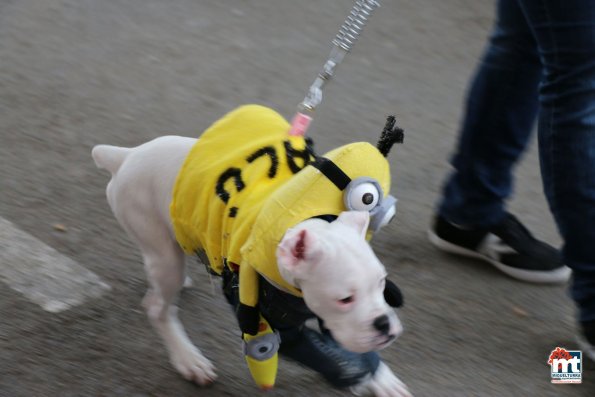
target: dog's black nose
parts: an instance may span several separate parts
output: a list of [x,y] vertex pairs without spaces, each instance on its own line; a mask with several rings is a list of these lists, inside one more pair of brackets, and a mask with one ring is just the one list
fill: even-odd
[[386,315],[382,315],[374,319],[373,324],[374,328],[381,332],[383,334],[388,334],[388,333],[390,329],[390,324],[389,317]]

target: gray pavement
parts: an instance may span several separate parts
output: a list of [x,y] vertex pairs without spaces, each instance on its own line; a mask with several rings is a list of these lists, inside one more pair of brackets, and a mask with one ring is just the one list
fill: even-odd
[[[218,117],[242,103],[270,105],[289,118],[327,56],[331,40],[352,5],[352,1],[206,0],[0,0],[0,217],[32,236],[31,249],[21,244],[24,265],[38,241],[92,273],[112,288],[55,314],[41,308],[2,276],[0,283],[0,396],[258,396],[240,354],[232,314],[201,268],[191,261],[195,286],[182,294],[182,318],[191,336],[218,368],[219,382],[203,390],[183,380],[170,366],[163,348],[139,306],[146,287],[139,255],[111,214],[103,193],[109,175],[95,168],[89,153],[94,144],[136,145],[163,134],[196,136]],[[310,132],[320,152],[354,140],[375,141],[388,114],[395,114],[406,133],[405,144],[392,151],[393,194],[400,199],[397,219],[374,239],[374,248],[404,292],[407,305],[400,311],[406,333],[381,355],[417,396],[595,396],[595,370],[585,362],[582,385],[550,385],[547,356],[557,345],[574,349],[574,309],[565,286],[534,286],[511,280],[485,264],[436,253],[425,237],[455,139],[466,83],[480,54],[493,17],[493,0],[385,0],[327,90]],[[541,238],[555,245],[561,244],[542,193],[534,144],[518,167],[516,192],[510,208]],[[330,388],[312,372],[283,360],[277,387],[269,396],[337,396],[345,394]]]

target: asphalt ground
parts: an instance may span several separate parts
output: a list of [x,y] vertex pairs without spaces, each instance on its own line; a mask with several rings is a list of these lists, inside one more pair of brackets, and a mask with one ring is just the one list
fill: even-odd
[[[181,316],[190,335],[218,368],[219,381],[204,390],[182,379],[169,364],[163,345],[151,328],[139,304],[147,286],[138,252],[111,215],[103,192],[109,175],[95,168],[89,152],[98,143],[132,146],[164,134],[196,136],[223,114],[241,104],[257,103],[273,107],[289,118],[326,59],[331,41],[352,5],[352,1],[198,0],[0,0],[0,211],[5,239],[0,249],[13,254],[0,264],[0,396],[258,396],[240,353],[235,322],[217,287],[194,260],[188,259],[196,285],[182,294]],[[584,362],[583,385],[551,385],[547,356],[557,346],[575,349],[574,307],[564,286],[535,286],[512,280],[483,263],[438,253],[427,241],[426,235],[456,137],[467,82],[480,55],[493,18],[493,0],[384,0],[351,54],[346,59],[327,88],[310,131],[319,152],[356,140],[375,142],[388,114],[394,114],[406,132],[405,144],[393,149],[390,159],[393,175],[392,194],[399,198],[397,219],[374,238],[374,249],[404,293],[406,304],[400,313],[406,333],[381,355],[416,396],[595,396],[595,364]],[[88,293],[68,307],[49,311],[6,276],[19,262],[14,247],[22,251],[22,276],[41,277],[31,265],[32,252],[42,251],[88,275],[94,285],[108,285],[98,294]],[[516,190],[509,207],[539,237],[557,246],[561,243],[542,193],[535,145],[531,147],[516,170]],[[268,396],[341,396],[344,392],[331,389],[314,373],[288,361],[282,361],[276,389]],[[67,288],[90,292],[85,282]]]

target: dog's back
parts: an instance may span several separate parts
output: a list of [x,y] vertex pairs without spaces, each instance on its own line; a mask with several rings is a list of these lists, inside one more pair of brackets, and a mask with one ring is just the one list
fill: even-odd
[[196,139],[177,136],[163,136],[133,148],[129,148],[107,145],[98,145],[93,148],[92,155],[97,167],[108,170],[112,176],[106,190],[108,202],[115,216],[126,229],[127,219],[132,211],[138,210],[150,214],[156,214],[161,222],[170,225],[169,216],[169,207],[171,200],[171,192],[178,172],[185,158]]

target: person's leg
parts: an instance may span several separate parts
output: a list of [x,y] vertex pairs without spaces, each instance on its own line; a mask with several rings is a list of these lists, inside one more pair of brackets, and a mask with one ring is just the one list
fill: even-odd
[[470,87],[457,150],[452,161],[455,171],[445,185],[442,202],[439,208],[439,215],[456,224],[477,227],[494,225],[505,217],[504,200],[510,196],[512,188],[512,168],[521,155],[528,142],[537,111],[537,89],[541,76],[541,67],[537,53],[535,41],[524,17],[515,0],[500,0],[498,4],[496,22],[486,51]]
[[591,1],[577,0],[520,0],[521,7],[528,19],[536,38],[545,73],[539,92],[540,109],[538,130],[541,166],[545,192],[551,209],[565,243],[563,250],[564,260],[573,270],[572,296],[579,307],[579,321],[589,329],[590,342],[595,345],[595,6]]
[[567,282],[571,271],[562,263],[559,251],[547,244],[536,239],[518,219],[505,211],[505,199],[510,196],[512,189],[512,169],[527,145],[538,108],[537,89],[542,73],[542,68],[537,51],[537,44],[527,21],[516,0],[499,0],[497,19],[487,50],[470,87],[457,150],[452,162],[455,169],[445,185],[442,199],[433,227],[428,233],[430,241],[438,248],[447,252],[479,258],[487,261],[506,274],[519,280],[540,283]]

